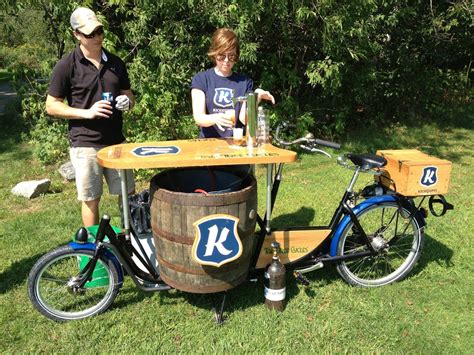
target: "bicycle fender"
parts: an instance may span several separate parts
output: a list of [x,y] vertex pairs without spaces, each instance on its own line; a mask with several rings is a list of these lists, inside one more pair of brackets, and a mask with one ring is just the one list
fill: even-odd
[[[104,256],[111,260],[115,267],[117,271],[120,285],[122,285],[124,280],[123,270],[121,265],[119,261],[115,255],[107,249],[106,249],[104,253]],[[91,243],[89,242],[83,243],[69,242],[68,244],[72,249],[77,250],[88,250],[95,251],[96,249],[95,243]]]
[[[361,212],[367,208],[375,204],[378,204],[386,202],[396,202],[400,199],[394,195],[382,195],[380,196],[375,196],[365,200],[353,208],[353,211],[356,216]],[[331,241],[330,250],[330,256],[336,256],[338,243],[343,231],[349,223],[351,221],[350,216],[346,215],[341,221],[338,225],[334,234]]]

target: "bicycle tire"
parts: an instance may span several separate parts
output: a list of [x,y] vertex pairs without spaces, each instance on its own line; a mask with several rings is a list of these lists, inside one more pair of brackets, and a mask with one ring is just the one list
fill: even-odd
[[29,274],[28,281],[28,295],[34,307],[43,315],[53,320],[60,322],[81,319],[99,314],[110,307],[118,293],[120,288],[118,273],[116,267],[111,260],[103,256],[100,257],[92,275],[92,280],[88,281],[81,289],[73,289],[74,279],[78,274],[95,252],[91,250],[75,250],[67,245],[53,250],[40,258],[33,267]]
[[[404,279],[410,273],[420,257],[424,242],[424,231],[419,222],[406,208],[401,207],[395,202],[384,202],[379,204],[375,204],[361,211],[357,216],[358,220],[370,240],[374,240],[371,244],[380,251],[376,255],[338,262],[337,270],[343,279],[351,285],[362,287],[376,287],[386,285]],[[368,247],[361,237],[357,229],[351,220],[343,231],[337,245],[337,256],[347,255],[351,253],[367,251]]]

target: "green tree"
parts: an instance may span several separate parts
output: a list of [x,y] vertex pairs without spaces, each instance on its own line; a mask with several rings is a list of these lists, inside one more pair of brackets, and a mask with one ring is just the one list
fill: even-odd
[[[241,59],[235,69],[251,76],[256,84],[272,91],[279,103],[272,111],[272,124],[292,119],[298,124],[298,130],[310,130],[323,135],[340,134],[359,124],[381,126],[430,118],[433,111],[471,100],[473,6],[470,1],[378,0],[337,1],[333,0],[255,0],[180,1],[176,0],[138,1],[111,0],[98,2],[86,1],[79,3],[99,13],[106,28],[105,46],[125,60],[137,99],[136,108],[126,115],[127,135],[130,141],[158,140],[192,137],[198,133],[191,116],[190,83],[195,73],[211,66],[206,54],[211,35],[215,29],[224,26],[234,28],[241,41]],[[61,55],[74,47],[68,17],[79,2],[30,0],[5,3],[0,13],[6,29],[0,36],[0,62],[16,67],[23,94],[23,117],[31,126],[30,140],[36,145],[38,155],[44,162],[53,162],[66,152],[65,121],[51,119],[44,114],[44,102],[48,77],[54,64]],[[30,27],[22,29],[17,19],[29,17]],[[33,46],[35,52],[27,52]]]

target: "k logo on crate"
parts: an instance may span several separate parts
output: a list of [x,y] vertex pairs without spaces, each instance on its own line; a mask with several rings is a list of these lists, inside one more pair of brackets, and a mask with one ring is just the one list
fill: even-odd
[[438,168],[434,166],[428,166],[423,169],[423,173],[421,178],[420,181],[420,185],[428,187],[434,185],[437,183],[437,172]]
[[195,240],[193,245],[192,254],[195,261],[203,265],[209,265],[219,267],[240,257],[242,253],[242,244],[238,235],[237,228],[239,218],[230,215],[222,214],[215,214],[200,219],[193,224],[195,228],[196,234]]
[[158,155],[169,154],[177,154],[180,152],[180,148],[176,146],[140,146],[135,148],[130,152],[136,156],[141,157],[146,157]]
[[232,107],[233,105],[232,99],[233,97],[232,89],[226,88],[215,88],[214,100],[214,104],[219,107],[224,107],[222,108],[228,107]]

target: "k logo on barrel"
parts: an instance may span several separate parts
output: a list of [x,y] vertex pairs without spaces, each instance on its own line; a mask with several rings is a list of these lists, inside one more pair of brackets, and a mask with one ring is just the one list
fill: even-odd
[[434,185],[437,183],[437,172],[438,168],[434,166],[428,166],[423,169],[423,173],[421,178],[420,181],[420,185],[428,187]]
[[237,259],[242,255],[242,244],[238,235],[237,226],[240,219],[231,215],[221,214],[215,214],[200,219],[193,224],[195,228],[196,235],[193,246],[192,255],[195,261],[203,265],[209,265],[218,267]]

